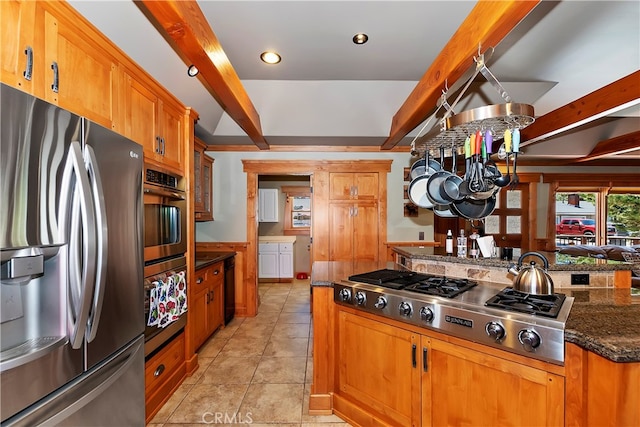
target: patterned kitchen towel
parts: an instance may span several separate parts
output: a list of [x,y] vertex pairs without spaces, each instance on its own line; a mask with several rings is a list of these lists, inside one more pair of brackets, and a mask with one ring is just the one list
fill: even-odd
[[187,291],[186,279],[185,277],[186,275],[184,271],[182,271],[176,274],[176,296],[178,308],[178,314],[179,316],[187,312]]
[[168,308],[168,299],[169,285],[167,280],[157,280],[158,300],[158,310],[159,314],[158,327],[163,328],[171,323],[170,316]]
[[147,326],[153,326],[158,325],[159,321],[158,291],[157,282],[153,282],[154,287],[150,289],[149,304],[149,311],[147,323]]
[[176,285],[178,277],[177,275],[172,275],[167,278],[167,284],[168,288],[167,295],[167,309],[169,316],[170,323],[178,319],[179,315],[178,302],[176,292]]

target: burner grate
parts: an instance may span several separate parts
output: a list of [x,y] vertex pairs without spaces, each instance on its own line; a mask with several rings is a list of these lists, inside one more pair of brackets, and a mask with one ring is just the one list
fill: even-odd
[[501,308],[507,310],[548,317],[552,318],[556,318],[566,297],[564,294],[557,293],[552,295],[535,295],[517,291],[510,287],[507,287],[487,301],[484,305],[492,307]]
[[371,272],[353,275],[348,277],[348,280],[397,289],[400,289],[415,282],[429,278],[430,276],[425,275],[410,271],[402,271],[386,269],[382,269]]
[[430,295],[452,298],[468,290],[477,285],[477,283],[475,282],[463,279],[456,279],[439,276],[434,276],[427,279],[408,286],[404,290]]

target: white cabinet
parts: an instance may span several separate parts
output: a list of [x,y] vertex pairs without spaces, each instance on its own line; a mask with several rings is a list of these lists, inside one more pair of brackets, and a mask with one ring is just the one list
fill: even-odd
[[265,189],[259,189],[259,210],[258,214],[259,222],[279,222],[278,218],[279,204],[279,200],[278,189],[263,188]]
[[279,278],[279,243],[259,243],[259,278]]
[[278,259],[279,273],[279,278],[293,278],[293,243],[279,243],[279,255]]
[[259,243],[259,252],[258,269],[259,279],[293,279],[294,273],[294,255],[293,246],[295,241],[291,242],[269,242]]

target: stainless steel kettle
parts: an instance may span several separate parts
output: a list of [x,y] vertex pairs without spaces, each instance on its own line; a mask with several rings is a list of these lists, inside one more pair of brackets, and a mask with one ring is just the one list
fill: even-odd
[[[516,276],[513,281],[513,288],[518,291],[530,294],[539,295],[554,295],[554,289],[553,281],[547,272],[549,266],[548,261],[542,254],[535,252],[528,252],[521,255],[518,261],[518,265],[513,264],[508,267],[508,272]],[[529,266],[522,266],[523,260],[529,256],[535,256],[539,258],[543,261],[543,269],[536,265],[535,261],[531,261]]]

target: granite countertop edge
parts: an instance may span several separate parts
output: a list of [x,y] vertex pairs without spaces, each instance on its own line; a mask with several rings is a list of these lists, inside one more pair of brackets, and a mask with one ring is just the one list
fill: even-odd
[[[573,343],[584,349],[590,351],[616,363],[640,362],[640,345],[632,347],[627,347],[614,339],[612,343],[605,343],[595,335],[583,330],[577,330],[581,327],[576,324],[575,329],[570,327],[565,329],[565,342]],[[322,280],[311,280],[311,287],[333,287],[335,282]],[[578,307],[573,307],[577,311],[582,309]],[[570,313],[568,321],[572,318]],[[638,339],[640,341],[640,331]]]
[[[470,265],[476,265],[480,267],[492,267],[507,268],[512,264],[516,263],[518,260],[509,261],[493,258],[464,258],[453,256],[445,256],[419,253],[420,250],[412,247],[394,247],[393,250],[401,255],[405,255],[414,259],[420,259],[447,262]],[[624,263],[614,264],[553,264],[549,265],[548,271],[603,271],[626,270],[634,270],[640,268],[637,264]]]
[[587,332],[582,332],[572,329],[565,329],[565,342],[573,343],[584,349],[617,363],[627,363],[640,362],[640,348],[626,348],[601,342],[597,338],[590,336]]
[[195,266],[195,270],[199,270],[217,262],[222,261],[235,256],[236,252],[200,252],[196,253]]

